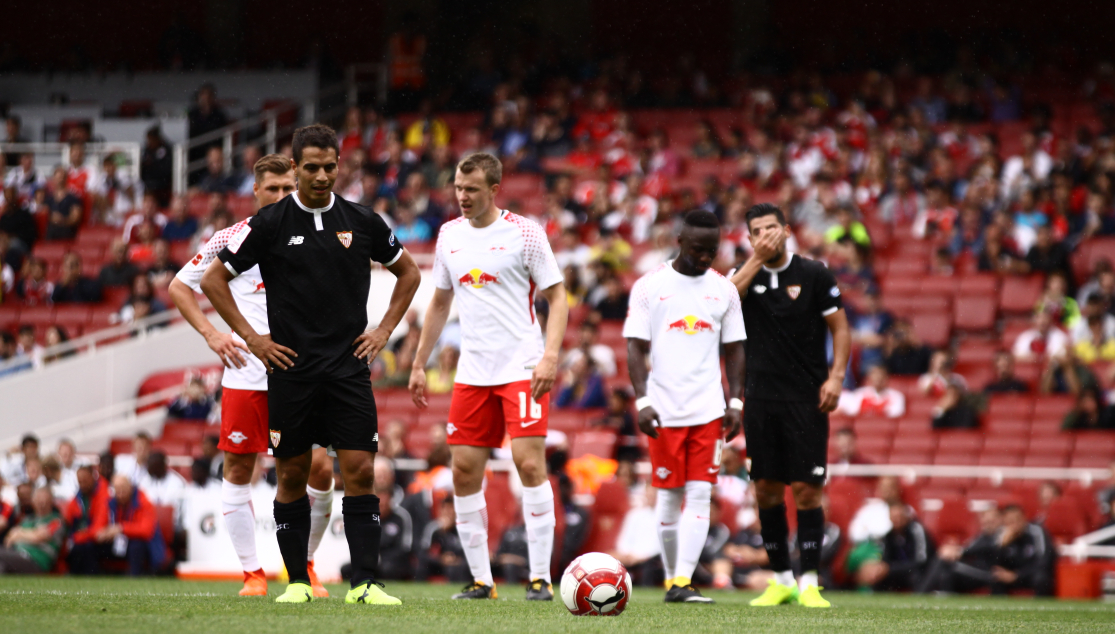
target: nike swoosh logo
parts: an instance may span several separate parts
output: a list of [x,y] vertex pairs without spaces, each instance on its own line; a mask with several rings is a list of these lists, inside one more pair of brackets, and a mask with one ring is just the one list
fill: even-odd
[[717,467],[715,468],[710,468],[708,469],[708,473],[713,474],[718,474],[720,469]]
[[536,423],[540,422],[540,420],[535,420],[531,421],[521,422],[521,426],[524,428],[528,427]]
[[666,523],[660,522],[660,525],[663,526],[673,526],[677,524],[676,522],[674,523]]
[[674,296],[673,295],[672,293],[671,295],[665,296],[660,296],[660,301],[664,301]]
[[462,250],[463,249],[454,249],[456,250],[451,250],[450,253],[452,254]]
[[549,512],[537,513],[531,512],[531,515],[534,517],[538,517],[543,516],[549,514]]

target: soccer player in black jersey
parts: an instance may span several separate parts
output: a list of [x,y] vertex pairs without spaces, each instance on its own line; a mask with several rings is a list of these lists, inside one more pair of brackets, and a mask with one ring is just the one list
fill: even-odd
[[[762,595],[750,603],[754,606],[770,606],[794,601],[808,607],[830,607],[819,591],[817,575],[824,532],[824,518],[821,501],[827,468],[828,415],[837,405],[850,351],[850,334],[837,282],[824,264],[787,252],[785,243],[791,232],[781,209],[771,204],[758,204],[748,210],[746,217],[754,254],[731,278],[741,295],[742,312],[747,329],[745,398],[743,425],[751,464],[750,475],[755,484],[763,539],[775,577]],[[788,531],[783,489],[790,484],[797,509],[798,537],[802,571],[801,583],[795,583],[787,545]],[[827,363],[826,334],[833,334],[834,359],[831,369]]]
[[[306,564],[311,507],[306,492],[313,443],[335,449],[346,487],[342,508],[353,568],[352,585],[345,602],[390,605],[401,603],[384,592],[374,578],[380,543],[379,499],[373,494],[374,459],[378,446],[377,417],[367,364],[380,352],[410,304],[420,281],[419,269],[383,221],[373,210],[347,201],[332,192],[338,169],[339,144],[333,129],[314,124],[294,132],[293,151],[297,182],[296,193],[262,209],[239,231],[206,270],[200,285],[218,312],[268,370],[269,435],[278,473],[278,489],[274,507],[277,539],[290,580],[287,591],[276,600],[287,604],[313,600]],[[239,311],[229,288],[229,281],[257,263],[268,297],[269,334],[257,333]],[[368,329],[367,305],[372,261],[380,263],[398,278],[380,326]]]

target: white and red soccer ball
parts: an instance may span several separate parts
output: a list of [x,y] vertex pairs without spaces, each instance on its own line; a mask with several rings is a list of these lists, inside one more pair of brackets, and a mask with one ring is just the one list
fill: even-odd
[[560,593],[565,605],[574,616],[616,616],[623,612],[631,595],[631,579],[626,569],[618,560],[604,553],[595,552],[585,554],[575,559],[566,569],[561,580]]

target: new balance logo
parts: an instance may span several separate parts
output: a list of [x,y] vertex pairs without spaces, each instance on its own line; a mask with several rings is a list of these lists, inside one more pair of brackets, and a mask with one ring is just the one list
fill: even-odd
[[304,241],[304,236],[292,236],[288,242],[288,246],[295,245],[301,245]]
[[820,466],[815,466],[812,471],[813,476],[823,476],[825,472],[825,468]]
[[763,285],[757,285],[753,287],[755,292],[760,294],[764,293],[768,289]]

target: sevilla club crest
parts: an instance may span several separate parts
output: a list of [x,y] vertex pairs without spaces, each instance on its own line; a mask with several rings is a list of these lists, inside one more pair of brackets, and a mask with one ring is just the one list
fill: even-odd
[[343,232],[337,232],[337,236],[339,240],[343,245],[346,249],[349,248],[352,242],[352,231],[345,231]]
[[281,437],[281,431],[277,430],[270,429],[269,432],[272,447],[277,448],[279,444]]
[[801,285],[792,285],[787,287],[787,293],[792,300],[796,300],[799,296],[801,291]]

